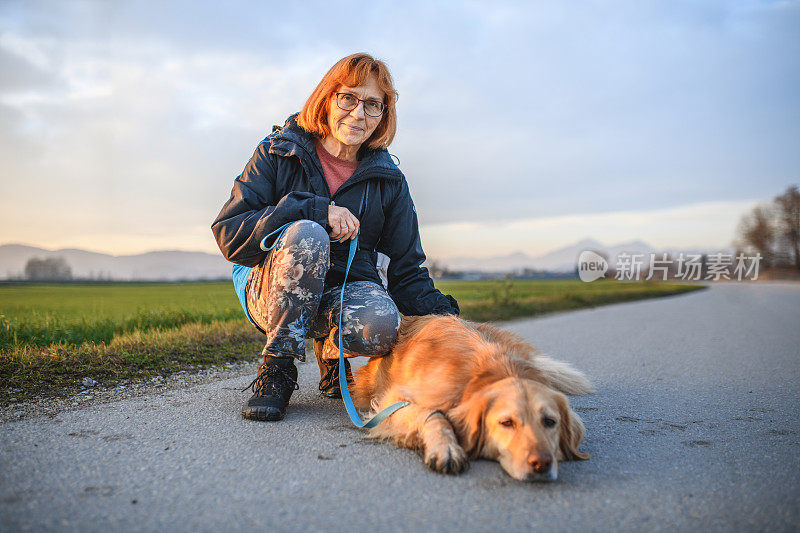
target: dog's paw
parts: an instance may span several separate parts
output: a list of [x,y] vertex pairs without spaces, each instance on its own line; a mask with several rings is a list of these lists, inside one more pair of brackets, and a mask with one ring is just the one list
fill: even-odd
[[423,459],[425,463],[430,469],[440,473],[449,474],[461,474],[469,468],[469,460],[465,452],[461,446],[456,443],[449,442],[426,448],[423,455]]

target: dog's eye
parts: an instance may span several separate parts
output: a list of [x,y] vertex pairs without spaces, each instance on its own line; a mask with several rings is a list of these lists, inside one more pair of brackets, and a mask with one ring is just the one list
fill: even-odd
[[500,424],[506,427],[512,427],[515,425],[514,424],[513,420],[509,419],[505,419],[500,421]]
[[553,428],[556,424],[556,420],[553,419],[549,417],[545,416],[542,421],[543,425],[548,428]]

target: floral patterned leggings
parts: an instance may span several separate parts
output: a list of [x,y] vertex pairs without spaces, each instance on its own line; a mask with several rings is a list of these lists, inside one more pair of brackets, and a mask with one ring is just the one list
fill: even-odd
[[[330,238],[324,228],[314,221],[300,219],[285,230],[265,260],[253,269],[248,278],[246,292],[247,309],[251,319],[268,335],[263,354],[291,356],[305,361],[305,338],[326,338],[322,356],[326,359],[338,358],[338,326],[341,285],[326,287],[324,282],[330,263]],[[346,356],[381,356],[387,354],[396,338],[400,323],[400,313],[383,286],[369,281],[350,281],[345,284],[342,336]]]

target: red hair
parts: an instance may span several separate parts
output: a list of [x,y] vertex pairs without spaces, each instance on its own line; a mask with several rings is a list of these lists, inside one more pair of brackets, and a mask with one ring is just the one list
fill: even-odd
[[390,73],[386,64],[365,53],[356,53],[341,59],[327,72],[305,103],[297,119],[298,125],[308,132],[323,137],[332,134],[328,124],[328,115],[330,100],[340,86],[357,87],[364,84],[370,75],[376,74],[379,88],[384,92],[384,102],[385,108],[378,126],[365,143],[371,149],[386,148],[390,145],[395,135],[397,122],[395,104],[398,96]]

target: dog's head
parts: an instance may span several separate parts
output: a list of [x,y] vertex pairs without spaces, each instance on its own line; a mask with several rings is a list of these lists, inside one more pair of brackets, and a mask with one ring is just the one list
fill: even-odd
[[481,457],[498,461],[504,470],[513,478],[523,481],[548,481],[557,479],[558,460],[587,459],[589,455],[577,451],[584,432],[583,422],[570,408],[565,395],[533,380],[516,377],[509,377],[481,386],[477,382],[461,404],[448,413],[457,430],[461,444],[472,457]]

